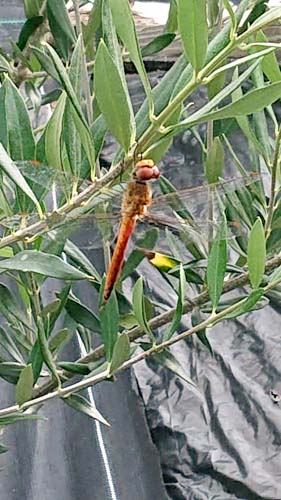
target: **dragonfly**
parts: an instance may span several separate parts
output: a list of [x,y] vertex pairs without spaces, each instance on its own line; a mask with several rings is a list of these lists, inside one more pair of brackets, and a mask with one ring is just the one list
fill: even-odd
[[[199,230],[203,236],[203,243],[213,236],[218,224],[213,219],[202,222],[194,217],[192,212],[200,210],[209,210],[211,202],[213,216],[216,210],[221,212],[221,196],[227,193],[233,193],[257,181],[258,175],[249,175],[228,180],[223,180],[211,185],[206,185],[166,194],[152,197],[151,182],[160,178],[160,170],[152,159],[142,159],[136,163],[131,179],[127,183],[125,188],[119,185],[108,191],[104,190],[98,198],[93,198],[86,206],[75,209],[68,216],[60,216],[54,209],[51,215],[46,214],[46,223],[44,232],[49,232],[59,239],[61,228],[85,227],[84,223],[90,227],[91,220],[101,224],[105,222],[109,223],[112,219],[120,223],[117,239],[106,276],[103,294],[103,303],[107,302],[123,267],[127,247],[138,221],[147,221],[161,227],[165,226],[171,229],[182,228],[188,228],[188,233],[197,235]],[[68,198],[70,203],[73,189],[84,189],[89,181],[80,180],[48,166],[40,165],[35,166],[32,162],[15,162],[20,171],[33,186],[37,184],[48,193],[54,185],[58,193],[63,193],[64,200]],[[38,214],[19,214],[17,218],[8,218],[0,219],[0,224],[4,228],[14,231],[19,227],[38,221]],[[114,214],[99,210],[114,194],[122,198],[121,210]]]

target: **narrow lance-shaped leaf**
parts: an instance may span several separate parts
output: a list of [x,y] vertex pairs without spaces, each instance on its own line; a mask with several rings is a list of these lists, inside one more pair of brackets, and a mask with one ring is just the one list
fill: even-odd
[[42,7],[44,0],[24,0],[24,4],[25,14],[27,18],[32,18],[39,15],[41,7]]
[[114,347],[118,337],[119,323],[119,314],[118,305],[115,292],[113,291],[108,301],[104,305],[101,310],[100,315],[100,321],[102,336],[106,353],[106,357],[108,361],[111,361],[113,353]]
[[177,1],[178,0],[170,0],[170,4],[168,18],[165,27],[164,32],[167,33],[174,33],[177,31],[178,23]]
[[75,111],[73,118],[76,119],[76,126],[78,131],[80,135],[83,146],[88,158],[92,171],[94,171],[95,163],[95,153],[90,129],[84,115],[80,104],[76,94],[73,88],[69,77],[65,67],[64,66],[58,55],[52,47],[46,43],[44,43],[45,48],[46,47],[60,79],[60,83],[61,83],[69,98]]
[[32,50],[42,67],[47,73],[50,76],[56,81],[60,83],[60,78],[51,58],[41,50],[36,47],[32,47]]
[[224,319],[235,318],[246,313],[251,311],[256,308],[256,306],[258,302],[263,296],[265,292],[266,291],[262,288],[258,288],[254,290],[253,290],[247,298],[243,300],[241,304],[233,312],[226,315]]
[[35,205],[37,209],[39,214],[41,215],[41,210],[39,202],[36,197],[19,170],[16,165],[11,159],[5,150],[2,144],[0,142],[0,166],[5,172],[22,191],[32,200]]
[[132,61],[136,67],[148,99],[150,110],[153,110],[153,104],[151,90],[149,80],[145,70],[144,64],[142,58],[135,27],[131,9],[128,0],[110,0],[110,4],[116,29],[119,37],[129,52]]
[[29,160],[34,158],[35,150],[35,143],[30,120],[26,106],[23,99],[18,90],[11,80],[7,76],[0,90],[0,112],[1,118],[0,141],[14,160]]
[[8,259],[4,259],[0,261],[0,270],[4,271],[7,270],[27,272],[32,272],[59,279],[80,280],[89,279],[88,275],[80,271],[57,256],[50,254],[48,254],[34,250],[27,250],[20,252],[13,257]]
[[95,64],[95,73],[94,84],[97,101],[100,109],[104,116],[106,122],[109,129],[127,153],[135,138],[135,123],[132,117],[132,112],[131,103],[128,96],[128,91],[124,88],[123,81],[115,64],[103,40],[101,40],[98,49]]
[[143,329],[144,332],[148,334],[153,344],[155,343],[155,339],[153,334],[150,328],[146,317],[145,304],[143,286],[143,280],[140,276],[133,289],[133,296],[132,300],[134,313],[139,324]]
[[182,264],[180,264],[179,273],[179,280],[178,299],[176,309],[173,318],[172,322],[165,335],[164,336],[164,341],[170,339],[177,329],[180,324],[183,312],[183,307],[185,288],[185,275],[184,270]]
[[33,376],[32,365],[28,364],[21,372],[16,388],[16,401],[18,405],[21,405],[32,398],[33,384]]
[[72,46],[75,43],[76,39],[75,33],[72,25],[70,21],[64,0],[47,0],[47,14],[50,27],[53,36],[55,41],[56,48],[60,54],[64,59],[68,59],[69,54]]
[[92,331],[99,332],[101,331],[101,327],[99,318],[89,309],[85,305],[81,303],[77,300],[73,298],[68,298],[68,299],[65,305],[65,308],[70,317],[78,323],[82,325],[86,328]]
[[[80,177],[80,172],[82,157],[81,139],[72,116],[69,102],[66,102],[66,108],[64,113],[63,132],[63,137],[66,148],[68,159],[71,167],[71,171],[76,177]],[[71,59],[71,63],[69,72],[69,76],[73,89],[76,94],[79,101],[81,101],[82,95],[83,60],[84,56],[83,43],[82,35],[80,35],[77,42]]]
[[208,43],[208,31],[206,7],[206,0],[178,0],[178,20],[179,28],[186,56],[196,73],[203,67],[205,63]]
[[95,0],[93,7],[88,18],[87,25],[84,27],[83,32],[84,43],[87,57],[90,59],[94,59],[94,53],[95,49],[94,44],[95,37],[101,25],[101,16],[102,0]]
[[122,366],[124,362],[128,360],[130,356],[130,343],[129,338],[127,334],[123,333],[124,334],[119,335],[114,346],[112,357],[110,365],[110,374],[112,374]]
[[[174,127],[173,126],[172,135],[179,132],[179,131],[207,121],[223,119],[236,117],[242,115],[247,115],[255,113],[255,112],[263,109],[273,103],[281,97],[281,81],[269,85],[263,88],[252,90],[236,101],[218,110],[209,113],[203,114],[203,109],[195,114]],[[168,134],[166,134],[165,139],[167,138]]]
[[226,220],[224,215],[216,238],[212,245],[208,260],[207,273],[207,283],[211,301],[212,301],[213,309],[215,311],[218,305],[223,286],[224,276],[226,270],[227,260],[226,228]]
[[205,171],[208,183],[211,184],[217,182],[222,172],[224,165],[224,150],[221,141],[219,137],[215,137],[209,150],[207,153],[207,156],[205,164]]
[[[164,109],[170,101],[172,97],[175,97],[191,79],[193,74],[192,70],[192,66],[188,64],[184,55],[183,54],[161,80],[159,84],[153,89],[153,97],[156,116]],[[226,23],[226,25],[210,43],[208,49],[206,60],[207,64],[215,56],[219,53],[219,51],[227,45],[229,41],[230,23]],[[149,124],[148,113],[148,102],[145,101],[136,115],[137,127],[138,132],[136,137],[139,137],[147,128]],[[245,12],[248,8],[249,2],[248,0],[242,0],[238,5],[235,13],[237,21],[240,22]],[[176,0],[174,0],[173,4],[177,4]],[[166,31],[174,31],[172,28]],[[245,81],[248,77],[245,73]]]
[[170,351],[167,350],[160,352],[153,355],[153,357],[158,363],[166,368],[168,368],[170,371],[196,389],[196,386],[194,382],[187,376],[186,372],[175,356],[170,352]]
[[[260,144],[252,130],[251,130],[248,117],[246,115],[244,116],[240,115],[236,117],[236,120],[243,133],[244,133],[248,140],[254,144],[256,150],[265,158],[266,153],[263,149],[261,144]],[[234,102],[239,99],[243,96],[241,87],[238,87],[232,94],[232,101]],[[238,74],[238,70],[235,70],[233,76],[233,80],[237,79]]]
[[270,24],[274,22],[279,20],[281,17],[281,7],[273,7],[266,12],[256,20],[240,38],[244,38],[243,39],[248,37],[254,33],[259,31]]
[[106,420],[91,402],[88,401],[85,397],[78,394],[72,394],[69,396],[61,399],[64,401],[64,402],[73,408],[82,413],[83,413],[107,426],[111,425],[106,421]]
[[47,163],[58,169],[63,170],[62,157],[62,147],[61,140],[63,121],[65,111],[66,101],[66,94],[67,93],[63,92],[58,100],[57,104],[51,117],[48,122],[46,127],[45,140],[45,151]]
[[144,47],[141,50],[142,57],[147,57],[155,54],[158,53],[171,44],[172,42],[175,38],[175,33],[171,33],[167,32],[165,33],[160,35],[156,37]]
[[[213,351],[210,343],[207,336],[206,329],[207,328],[203,328],[197,332],[196,331],[196,335],[200,341],[209,351],[211,355],[213,355]],[[196,326],[202,323],[204,320],[203,316],[200,310],[195,308],[193,311],[191,316],[192,326]]]
[[262,280],[265,268],[266,248],[264,227],[260,218],[258,218],[252,228],[249,238],[247,256],[250,281],[253,288],[256,289],[258,288]]
[[126,85],[126,81],[121,50],[118,40],[116,31],[115,26],[113,22],[111,10],[110,5],[110,0],[103,0],[102,5],[102,37],[109,52],[118,70],[120,76],[123,81],[124,86]]
[[21,30],[18,38],[17,45],[21,51],[24,49],[30,37],[43,22],[45,17],[41,16],[35,16],[30,19],[27,19],[27,20],[24,24]]
[[[262,63],[262,67],[263,71],[271,83],[276,82],[281,80],[281,72],[280,70],[278,61],[275,52],[271,52],[263,58]],[[262,31],[259,31],[256,37],[257,42],[262,42],[267,43],[268,41],[266,37]]]

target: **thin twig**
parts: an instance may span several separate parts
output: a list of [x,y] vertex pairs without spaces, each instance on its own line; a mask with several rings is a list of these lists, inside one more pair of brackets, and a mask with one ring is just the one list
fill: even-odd
[[[112,169],[100,179],[90,185],[80,193],[76,195],[72,198],[70,203],[66,203],[56,210],[56,213],[63,218],[65,216],[69,214],[74,210],[86,204],[90,200],[92,196],[99,192],[102,188],[106,186],[117,178],[121,172],[125,171],[132,166],[132,162],[130,159],[125,165],[121,162]],[[14,234],[4,237],[0,241],[0,248],[5,247],[32,237],[37,236],[49,230],[48,218],[42,219],[21,229],[17,230]]]
[[[230,314],[234,312],[245,302],[244,297],[242,300],[226,308],[222,311],[218,313],[212,313],[206,320],[184,332],[170,339],[159,344],[154,345],[149,349],[138,354],[122,364],[114,373],[114,375],[155,354],[164,350],[185,339],[189,336],[213,325],[222,320]],[[107,379],[111,375],[108,369],[101,373],[85,378],[78,382],[61,389],[56,390],[28,401],[21,406],[16,405],[0,410],[0,417],[29,409],[34,406],[36,406],[56,397],[66,397],[74,393]],[[281,282],[281,277],[280,279],[270,284],[265,287],[265,293]]]
[[[196,308],[205,304],[209,299],[209,292],[206,290],[195,297],[192,301],[185,301],[183,305],[183,316]],[[249,281],[249,273],[245,272],[239,276],[225,282],[223,289],[223,294],[246,285]],[[161,314],[149,321],[149,327],[154,330],[171,322],[175,313],[176,308],[173,308],[168,311]],[[104,357],[105,353],[104,346],[102,345],[89,353],[85,356],[78,359],[76,363],[87,364],[96,361]],[[39,387],[34,389],[34,397],[43,395],[54,389],[56,385],[53,380],[50,378]],[[280,254],[268,260],[265,267],[265,271],[269,272],[281,265],[281,254]],[[131,343],[144,335],[143,329],[140,327],[136,327],[127,332]],[[73,373],[63,370],[61,373],[62,380],[67,380],[73,377]]]

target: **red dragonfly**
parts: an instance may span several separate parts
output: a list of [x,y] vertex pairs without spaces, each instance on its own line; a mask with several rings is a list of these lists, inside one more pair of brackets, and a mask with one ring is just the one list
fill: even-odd
[[[208,228],[203,239],[210,237],[210,228],[213,236],[214,221],[197,222],[192,218],[192,214],[188,212],[183,202],[188,202],[192,209],[208,205],[212,199],[212,214],[217,203],[216,196],[236,191],[258,180],[258,176],[250,174],[244,177],[219,182],[213,185],[205,185],[152,198],[152,192],[149,181],[160,178],[160,171],[151,159],[146,159],[138,162],[135,167],[132,177],[123,193],[121,211],[117,217],[121,219],[118,236],[107,274],[103,295],[104,303],[108,300],[122,268],[127,246],[138,220],[148,219],[162,226],[166,224],[170,227],[188,227],[190,231],[201,231],[204,236],[204,228]],[[30,182],[34,184],[40,183],[48,192],[52,185],[71,199],[71,189],[78,184],[78,180],[49,167],[41,165],[36,167],[28,162],[16,162],[17,166]],[[59,227],[67,228],[78,223],[81,229],[83,218],[89,226],[89,217],[101,222],[109,220],[112,215],[105,213],[88,214],[96,210],[100,203],[107,199],[107,195],[92,200],[86,207],[74,210],[72,214],[65,217],[56,217],[55,210],[47,219],[46,231],[55,231]],[[38,220],[38,215],[26,215],[18,218],[26,224]],[[15,219],[5,219],[0,220],[3,227],[15,228]],[[167,210],[174,213],[173,218],[164,216]],[[45,174],[43,182],[38,181],[41,172]],[[161,216],[153,216],[153,212],[160,212]]]

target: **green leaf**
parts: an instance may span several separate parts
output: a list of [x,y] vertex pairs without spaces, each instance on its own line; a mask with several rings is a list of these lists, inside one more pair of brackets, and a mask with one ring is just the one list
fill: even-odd
[[33,414],[27,413],[18,413],[14,412],[13,414],[2,417],[0,417],[0,426],[4,426],[16,423],[22,421],[43,420],[47,420],[47,419],[41,416]]
[[172,322],[166,333],[164,335],[163,340],[165,341],[170,339],[176,331],[180,324],[183,312],[183,308],[185,289],[185,275],[184,270],[182,264],[180,264],[180,271],[178,295],[178,299],[176,309],[173,318]]
[[212,245],[208,260],[208,263],[206,275],[208,288],[214,311],[217,308],[223,287],[224,276],[226,269],[227,261],[227,257],[226,230],[226,220],[224,216],[215,240]]
[[[277,82],[281,80],[281,72],[280,70],[278,61],[275,52],[271,52],[263,58],[262,63],[262,69],[264,73],[267,77],[270,82]],[[266,37],[262,31],[259,31],[256,38],[257,42],[262,42],[267,43],[268,41]]]
[[12,384],[16,384],[23,369],[24,369],[25,365],[21,363],[11,362],[0,362],[0,377]]
[[[64,116],[63,138],[66,148],[68,160],[70,164],[72,174],[78,177],[82,176],[80,170],[81,170],[82,151],[81,139],[72,116],[72,112],[67,101]],[[84,50],[82,37],[80,34],[72,55],[69,73],[69,77],[74,91],[79,101],[82,101],[82,83]]]
[[31,399],[32,399],[33,385],[34,381],[33,380],[33,374],[32,365],[28,364],[21,372],[19,379],[16,386],[16,403],[21,406],[22,404]]
[[62,398],[62,399],[65,403],[73,408],[78,411],[85,414],[94,419],[107,426],[111,426],[110,425],[93,404],[92,404],[84,397],[78,394],[70,394],[72,395]]
[[224,149],[222,145],[221,141],[219,137],[215,137],[212,143],[210,150],[208,151],[207,156],[205,163],[205,172],[208,183],[211,184],[218,182],[220,176],[221,176],[224,165],[225,158],[224,155]]
[[239,307],[231,313],[227,314],[224,318],[225,319],[235,318],[244,314],[250,312],[255,309],[255,307],[259,301],[263,296],[265,292],[266,291],[262,288],[258,288],[254,290],[253,290],[247,298],[243,300],[243,301]]
[[206,0],[178,0],[178,19],[179,29],[185,53],[188,60],[190,62],[196,73],[204,66],[206,58],[208,43],[208,31],[206,7]]
[[64,0],[47,0],[47,15],[51,31],[55,41],[56,48],[60,55],[60,56],[67,60],[72,46],[76,41],[76,38],[74,30],[69,18],[68,14]]
[[36,47],[32,47],[32,50],[42,67],[47,73],[50,76],[56,81],[60,84],[60,77],[51,58],[41,50]]
[[158,238],[159,232],[158,234],[158,229],[154,228],[146,232],[144,236],[136,241],[135,250],[130,254],[125,263],[122,270],[121,277],[122,281],[132,274],[140,263],[145,257],[145,253],[141,249],[142,247],[149,248],[149,249],[154,247]]
[[46,43],[43,45],[45,45],[57,72],[59,76],[61,84],[66,92],[68,97],[71,102],[72,106],[71,108],[76,125],[78,131],[82,142],[83,147],[87,155],[90,165],[92,173],[94,172],[95,164],[95,153],[90,129],[86,120],[83,113],[80,103],[75,92],[73,88],[69,77],[66,70],[59,57],[52,47]]
[[8,60],[3,56],[0,53],[0,71],[3,72],[8,73],[11,78],[12,73],[12,69],[10,65]]
[[261,219],[257,217],[257,219],[251,230],[248,243],[247,257],[250,281],[253,288],[256,289],[258,288],[263,278],[265,267],[266,249],[264,228]]
[[145,308],[145,304],[143,288],[143,280],[141,276],[134,285],[133,292],[132,303],[135,316],[139,324],[142,328],[144,332],[148,334],[153,344],[155,343],[155,339],[153,334],[148,324]]
[[230,118],[242,115],[248,115],[263,109],[273,103],[281,97],[281,81],[279,81],[262,88],[253,90],[244,95],[239,99],[228,105],[216,111],[204,115],[198,119],[194,119],[194,115],[184,122],[185,123],[190,122],[190,125],[198,124],[206,121]]
[[[165,108],[172,98],[176,96],[191,79],[193,75],[192,66],[188,65],[185,57],[183,54],[161,80],[159,84],[152,91],[154,103],[155,113],[157,115]],[[229,42],[230,24],[228,22],[225,26],[209,44],[206,60],[206,63],[210,62]],[[137,129],[137,139],[142,135],[149,125],[148,101],[145,101],[136,115]],[[242,0],[238,6],[235,14],[238,22],[240,22],[245,12],[248,8],[248,0]],[[246,81],[253,68],[248,68],[249,73],[244,72],[243,76]],[[242,82],[238,82],[237,87]],[[172,29],[168,31],[173,31]]]
[[208,18],[210,26],[211,27],[213,27],[215,25],[218,18],[219,10],[220,10],[219,7],[220,0],[207,0],[207,6]]
[[[101,40],[99,46],[96,57],[95,66],[95,73],[94,84],[97,101],[100,109],[104,116],[104,118],[109,129],[116,138],[126,152],[127,152],[135,140],[135,126],[132,108],[127,89],[124,86],[123,81],[116,66],[113,61],[107,48],[103,40]],[[107,75],[106,79],[103,75]],[[110,96],[114,96],[113,100]]]
[[117,36],[115,26],[113,22],[110,6],[110,0],[103,0],[102,5],[102,37],[113,61],[117,68],[119,73],[119,75],[123,82],[124,88],[126,85],[125,73],[124,71],[122,55]]
[[129,338],[127,334],[123,333],[123,334],[119,335],[114,346],[112,357],[110,364],[110,374],[114,374],[123,364],[126,361],[130,358],[130,343]]
[[11,159],[0,142],[0,166],[5,172],[22,191],[33,201],[36,206],[39,213],[41,213],[40,205],[35,195],[24,178],[14,162]]
[[62,259],[54,255],[44,253],[34,250],[28,250],[20,252],[10,259],[2,259],[0,262],[0,269],[5,271],[7,270],[27,272],[34,272],[42,275],[59,279],[78,280],[89,279],[88,275],[80,271],[67,263]]
[[[196,335],[200,341],[209,351],[211,355],[213,355],[213,351],[210,343],[207,336],[206,332],[206,328],[204,328],[197,332],[196,331]],[[202,323],[203,319],[202,314],[200,309],[195,309],[192,313],[191,318],[192,326],[196,326]]]
[[153,359],[154,359],[161,365],[168,369],[177,376],[179,377],[190,385],[194,388],[197,388],[193,381],[187,376],[185,371],[180,363],[170,351],[166,350],[155,354],[153,354]]
[[0,282],[0,311],[2,315],[6,318],[8,322],[14,324],[16,320],[28,329],[32,329],[30,322],[20,307],[19,300],[15,297],[7,286]]
[[100,319],[102,335],[106,353],[106,360],[111,361],[113,353],[114,347],[118,337],[119,325],[119,314],[118,305],[115,292],[113,291],[110,296],[109,300],[105,303],[100,312]]
[[131,9],[127,0],[110,0],[111,9],[118,36],[122,41],[129,53],[131,61],[134,63],[140,78],[149,102],[150,109],[153,109],[152,96],[149,80],[145,70],[144,64],[142,58],[137,36],[135,26]]
[[23,99],[16,87],[8,77],[6,77],[0,91],[0,114],[1,118],[0,141],[14,160],[26,160],[33,159],[35,154],[35,143],[28,112]]
[[164,49],[172,43],[175,38],[175,33],[171,33],[165,32],[165,33],[158,36],[154,38],[154,39],[141,49],[142,58],[143,57],[147,57],[155,54],[158,53]]
[[88,308],[83,304],[72,298],[68,298],[65,306],[66,312],[70,315],[72,319],[86,328],[96,332],[100,332],[101,328],[100,319]]
[[87,375],[90,373],[90,369],[87,364],[84,364],[76,362],[60,362],[59,361],[58,366],[64,370],[68,371],[71,373],[83,375]]
[[49,341],[49,349],[52,354],[56,353],[57,352],[69,341],[71,336],[71,332],[66,328],[63,329],[58,331]]
[[40,10],[42,7],[44,0],[24,0],[24,4],[25,12],[27,18],[32,18],[39,15],[40,11]]
[[281,17],[281,7],[274,7],[272,8],[271,8],[256,20],[248,29],[244,34],[243,32],[243,39],[261,30],[265,27],[274,22],[279,20]]
[[225,85],[226,77],[226,71],[222,72],[220,72],[216,77],[212,79],[208,85],[208,94],[209,100],[213,99],[222,89]]
[[91,11],[88,19],[87,24],[84,28],[83,33],[84,42],[86,54],[90,59],[94,59],[94,43],[95,37],[101,25],[101,16],[102,0],[95,0],[94,4]]
[[91,276],[96,279],[96,281],[100,283],[101,282],[101,278],[97,270],[93,265],[92,263],[80,249],[72,241],[68,240],[66,240],[66,242],[64,246],[64,251],[66,255],[70,258],[78,265],[80,269],[82,269]]
[[21,51],[24,49],[30,37],[43,22],[45,17],[41,16],[36,16],[26,20],[21,30],[18,38],[17,45]]
[[[266,153],[263,149],[262,144],[260,144],[257,138],[253,132],[250,127],[249,120],[247,116],[237,116],[236,119],[237,122],[242,131],[245,135],[248,140],[254,145],[256,150],[265,158],[266,157]],[[238,87],[232,94],[232,100],[233,102],[242,97],[242,91],[241,87]],[[236,79],[238,75],[238,71],[234,71],[233,77],[234,81]]]
[[177,0],[170,0],[170,4],[168,18],[164,29],[165,33],[174,33],[177,31],[178,25],[178,17],[177,4]]
[[47,163],[56,169],[63,170],[62,155],[62,149],[61,140],[63,121],[65,111],[66,101],[67,96],[65,92],[63,92],[57,102],[56,106],[52,115],[46,126],[45,141],[45,151]]
[[[238,88],[243,82],[247,80],[253,71],[257,66],[261,60],[257,60],[248,68],[243,72],[240,76],[225,87],[209,102],[188,118],[189,119],[184,120],[174,127],[171,127],[171,131],[163,136],[163,141],[166,141],[168,137],[172,137],[174,135],[187,128],[190,128],[198,123],[200,123],[208,120],[209,118],[212,119],[216,112],[211,111],[218,106],[221,101],[222,101]],[[177,84],[174,82],[174,86]],[[218,110],[219,113],[222,110]],[[217,119],[216,115],[214,119]],[[178,74],[178,79],[180,76]]]
[[19,363],[23,363],[24,361],[22,356],[17,346],[14,342],[11,333],[7,328],[5,329],[0,326],[0,344],[5,350],[15,361]]

